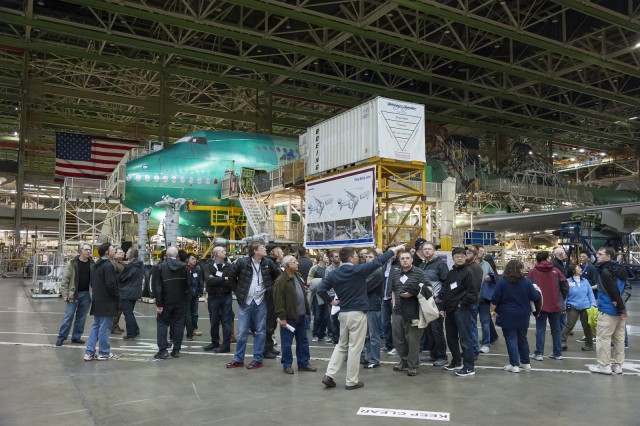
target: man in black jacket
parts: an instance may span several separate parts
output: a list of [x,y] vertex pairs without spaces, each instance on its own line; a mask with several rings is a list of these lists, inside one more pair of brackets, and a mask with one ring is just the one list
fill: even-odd
[[237,345],[236,352],[231,362],[227,364],[227,368],[236,368],[244,366],[244,359],[249,329],[251,328],[255,331],[253,360],[247,365],[247,369],[263,368],[263,354],[265,347],[265,338],[272,338],[266,335],[267,300],[266,299],[267,291],[273,289],[273,283],[280,273],[275,263],[266,257],[267,253],[264,243],[255,240],[248,245],[248,257],[239,259],[231,267],[229,274],[229,281],[236,294],[239,310]]
[[[213,250],[213,258],[205,264],[203,273],[205,280],[208,297],[208,306],[211,329],[210,327],[211,343],[203,348],[206,351],[213,351],[217,353],[230,353],[231,336],[233,328],[234,314],[232,307],[232,286],[229,280],[229,274],[232,264],[226,260],[226,250],[222,247],[217,246]],[[220,338],[219,331],[221,322],[223,336],[222,345],[219,344]]]
[[[443,368],[450,371],[458,369],[455,374],[459,376],[470,376],[475,374],[474,364],[473,343],[470,330],[471,306],[477,302],[478,294],[474,282],[475,278],[466,261],[466,252],[464,248],[458,247],[452,250],[454,265],[448,274],[443,285],[440,293],[436,299],[441,316],[445,317],[446,338],[452,357],[451,362]],[[462,349],[462,359],[463,363],[461,363],[461,347]]]
[[[426,283],[431,289],[432,293],[435,295],[439,294],[449,271],[447,265],[436,253],[435,246],[429,242],[424,242],[421,248],[425,260],[419,265],[425,275]],[[443,367],[447,364],[446,345],[444,330],[444,318],[440,316],[437,320],[431,321],[425,330],[431,346],[426,348],[430,351],[430,359],[433,363],[433,367]]]
[[[110,254],[116,251],[109,243],[105,243],[99,246],[98,251],[100,258],[93,267],[91,278],[91,286],[93,297],[90,314],[94,316],[94,321],[91,328],[88,339],[84,357],[85,362],[94,360],[103,361],[118,358],[110,352],[109,336],[113,322],[113,317],[117,314],[119,306],[119,299],[118,288],[114,268],[109,258]],[[99,343],[99,354],[96,355],[96,344]]]
[[127,255],[129,263],[125,265],[123,270],[118,277],[119,292],[126,326],[126,334],[122,340],[133,340],[140,335],[139,327],[134,315],[134,308],[137,300],[142,297],[142,286],[144,275],[144,266],[142,260],[138,259],[138,250],[132,247],[128,250]]
[[198,329],[198,320],[199,300],[204,291],[204,285],[203,274],[197,262],[197,258],[193,253],[189,253],[187,257],[188,283],[189,287],[189,300],[186,306],[184,319],[188,340],[193,340],[194,336],[199,336],[203,334]]
[[420,340],[422,332],[418,327],[420,305],[417,297],[425,280],[423,271],[412,264],[412,256],[408,251],[399,255],[401,269],[396,270],[391,280],[393,302],[392,329],[394,343],[401,361],[393,367],[393,371],[407,371],[407,376],[417,376],[420,362],[419,358]]
[[174,247],[168,247],[166,254],[166,259],[158,266],[158,278],[155,290],[157,317],[157,342],[159,349],[158,353],[153,356],[157,359],[167,359],[169,355],[168,351],[167,332],[170,325],[174,333],[171,356],[179,359],[184,327],[184,315],[185,305],[189,297],[189,290],[188,273],[185,263],[177,260],[178,250]]
[[307,255],[305,247],[301,246],[297,249],[298,253],[298,271],[304,279],[304,282],[306,285],[309,272],[313,266],[313,262]]
[[[271,287],[266,290],[265,297],[267,305],[266,328],[266,338],[263,353],[263,357],[267,359],[275,359],[280,353],[280,351],[274,349],[275,343],[273,339],[278,320],[274,310],[273,291]],[[283,249],[273,243],[271,243],[266,245],[266,250],[268,254],[268,258],[277,266],[278,277],[284,269],[281,263],[284,256]]]
[[[384,272],[380,266],[368,276],[366,280],[367,286],[367,294],[369,301],[369,309],[367,313],[367,335],[365,343],[366,357],[367,362],[365,366],[368,369],[380,367],[380,335],[381,313],[381,307],[384,277]],[[364,256],[366,263],[371,263],[376,257],[374,250],[368,250]]]

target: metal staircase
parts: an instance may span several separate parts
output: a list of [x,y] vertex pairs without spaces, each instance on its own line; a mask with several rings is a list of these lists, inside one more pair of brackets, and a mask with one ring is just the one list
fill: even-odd
[[473,185],[477,182],[478,172],[476,165],[476,159],[472,157],[462,143],[452,138],[444,128],[440,127],[436,127],[427,129],[427,156],[442,161],[445,165],[449,175],[457,179],[457,192],[466,192],[473,189]]
[[[245,213],[246,218],[249,225],[254,234],[260,234],[264,233],[269,234],[273,234],[269,228],[268,213],[265,205],[253,194],[258,194],[258,190],[253,180],[246,180],[240,183],[239,188],[240,191],[239,198],[240,203]],[[249,188],[244,186],[249,184]]]

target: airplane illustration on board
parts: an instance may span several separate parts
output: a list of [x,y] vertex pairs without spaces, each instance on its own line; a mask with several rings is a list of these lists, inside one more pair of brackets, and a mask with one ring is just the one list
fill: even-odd
[[321,200],[317,197],[314,196],[313,198],[310,202],[309,208],[309,212],[316,212],[319,218],[321,216],[323,212],[325,207],[333,202],[333,198],[329,198],[325,200]]
[[351,213],[353,213],[360,199],[368,198],[370,194],[369,190],[364,192],[358,196],[349,191],[345,189],[348,199],[343,199],[339,198],[337,202],[340,210],[344,207],[351,208]]

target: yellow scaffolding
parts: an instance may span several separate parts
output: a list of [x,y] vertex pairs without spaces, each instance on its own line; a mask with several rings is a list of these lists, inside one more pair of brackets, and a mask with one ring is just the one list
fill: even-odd
[[[376,216],[375,224],[376,246],[380,248],[392,243],[408,243],[426,235],[427,211],[426,200],[425,163],[416,161],[408,162],[379,158],[375,157],[359,164],[333,171],[317,176],[307,177],[307,182],[340,174],[367,166],[376,165]],[[412,219],[416,223],[411,223]]]
[[210,224],[214,235],[224,235],[228,230],[229,240],[238,240],[246,237],[246,218],[243,210],[241,206],[218,206],[196,205],[191,201],[187,201],[187,211],[210,211]]

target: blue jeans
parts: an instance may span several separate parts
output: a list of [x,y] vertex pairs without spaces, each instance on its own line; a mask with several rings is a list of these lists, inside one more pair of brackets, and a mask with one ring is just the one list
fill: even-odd
[[250,304],[238,308],[238,331],[236,351],[233,358],[237,362],[243,363],[244,361],[248,335],[250,328],[254,330],[254,349],[253,360],[257,362],[262,362],[266,335],[266,326],[267,306],[265,297],[259,306],[253,300]]
[[391,299],[382,301],[382,308],[381,312],[382,322],[382,327],[383,333],[385,337],[385,345],[387,351],[394,349],[394,346],[392,336],[391,322],[392,306]]
[[545,340],[547,317],[549,322],[551,330],[551,334],[553,342],[553,356],[561,356],[562,354],[561,318],[561,313],[557,312],[553,313],[541,312],[536,321],[536,344],[535,355],[543,355],[544,353]]
[[304,314],[296,319],[287,319],[288,324],[295,328],[295,332],[289,331],[286,327],[280,326],[282,357],[281,361],[283,368],[291,368],[293,363],[292,346],[294,338],[296,342],[296,356],[298,368],[310,367],[309,341],[307,336],[308,326],[307,318]]
[[529,364],[530,362],[529,347],[527,337],[527,328],[519,329],[504,328],[503,326],[502,330],[508,352],[510,365],[514,366],[518,366],[521,364]]
[[104,355],[108,355],[110,352],[110,344],[109,337],[113,323],[113,317],[107,316],[94,316],[94,321],[91,327],[86,348],[86,353],[91,355],[95,354],[97,342],[99,345],[99,354]]
[[469,304],[470,312],[470,329],[471,337],[473,344],[473,354],[479,354],[478,335],[478,330],[477,326],[478,322],[478,304]]
[[494,324],[491,318],[490,309],[490,301],[480,301],[478,311],[481,325],[482,335],[482,340],[481,342],[483,346],[490,346],[498,337]]
[[368,329],[367,334],[367,338],[365,345],[367,359],[369,363],[380,364],[380,331],[379,327],[381,314],[381,311],[369,311],[367,314],[367,323]]
[[[90,309],[91,301],[89,291],[79,291],[77,294],[77,299],[73,302],[67,302],[66,304],[65,311],[57,338],[65,340],[67,339],[73,322],[73,328],[72,339],[80,339],[83,333],[87,315]],[[75,316],[75,323],[74,320],[74,314]]]
[[130,337],[132,338],[138,336],[140,333],[139,327],[134,315],[134,308],[137,300],[122,300],[121,302],[122,304],[123,314],[125,318],[126,332],[126,337]]
[[474,370],[474,362],[473,343],[470,331],[470,310],[467,308],[458,308],[451,314],[446,314],[445,322],[446,340],[452,356],[452,361],[455,365],[459,365],[462,359],[463,366],[467,369]]
[[228,295],[214,296],[209,295],[208,302],[208,306],[210,322],[211,326],[210,331],[212,343],[217,346],[220,339],[219,330],[221,322],[222,326],[223,341],[222,346],[225,350],[230,348],[234,317],[234,313],[232,309],[232,296],[230,292]]

